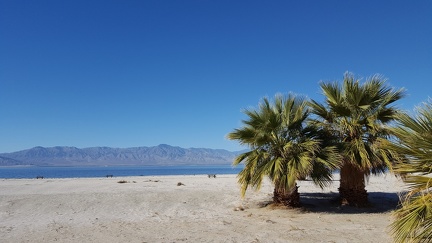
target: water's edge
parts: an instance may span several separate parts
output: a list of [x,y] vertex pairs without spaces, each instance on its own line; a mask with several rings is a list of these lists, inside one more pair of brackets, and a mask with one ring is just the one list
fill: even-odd
[[165,175],[194,175],[205,174],[209,175],[226,174],[238,174],[242,168],[240,166],[236,167],[232,167],[231,165],[210,165],[200,166],[192,165],[186,166],[109,166],[105,167],[97,166],[63,167],[57,166],[27,166],[5,167],[0,167],[0,178],[5,179],[30,179],[39,177],[48,178],[81,178],[104,177],[111,176],[115,177],[122,176],[142,176]]

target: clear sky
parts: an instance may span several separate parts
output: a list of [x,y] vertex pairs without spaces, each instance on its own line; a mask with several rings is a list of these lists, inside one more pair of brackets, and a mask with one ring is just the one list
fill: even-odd
[[428,99],[432,90],[432,0],[407,1],[222,1],[197,0],[99,1],[62,1],[0,0],[0,152],[9,152],[39,146],[74,146],[79,148],[97,146],[124,147],[153,146],[163,143],[186,148],[195,147],[234,150],[242,149],[236,142],[225,139],[227,133],[240,126],[243,117],[242,109],[256,106],[262,97],[291,92],[322,100],[318,83],[322,81],[342,80],[344,72],[349,71],[360,77],[367,77],[379,73],[387,77],[391,86],[407,89],[409,96],[398,103],[400,107],[409,110]]

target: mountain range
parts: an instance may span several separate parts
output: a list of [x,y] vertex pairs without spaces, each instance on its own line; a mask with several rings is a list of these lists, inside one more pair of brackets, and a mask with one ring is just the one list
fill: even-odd
[[8,153],[0,153],[0,166],[28,165],[45,166],[79,166],[112,165],[208,165],[231,164],[235,157],[242,151],[233,152],[221,149],[195,148],[184,148],[163,144],[159,144],[161,145],[150,147],[116,148],[106,147],[100,147],[80,148],[63,146],[49,147],[35,147],[30,149]]

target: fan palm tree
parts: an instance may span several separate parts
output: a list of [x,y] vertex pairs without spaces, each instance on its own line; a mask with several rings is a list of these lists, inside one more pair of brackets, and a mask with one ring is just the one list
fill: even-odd
[[406,182],[410,185],[409,192],[402,197],[401,207],[395,211],[396,220],[391,225],[394,238],[396,242],[428,242],[432,241],[432,179],[431,175],[432,171],[432,103],[429,102],[417,109],[418,116],[412,117],[402,113],[399,117],[399,125],[392,130],[398,139],[389,146],[404,157],[395,165],[394,171],[402,176]]
[[309,114],[306,99],[292,95],[285,97],[281,95],[276,95],[273,104],[265,97],[256,110],[245,110],[248,119],[243,121],[244,126],[228,134],[229,139],[239,141],[240,144],[249,146],[250,150],[237,156],[233,165],[244,163],[244,169],[238,174],[238,181],[241,186],[242,197],[249,186],[259,189],[265,177],[269,177],[274,186],[274,194],[273,201],[278,204],[283,204],[290,207],[299,207],[300,201],[296,180],[309,176],[313,179],[315,183],[323,187],[330,181],[332,174],[332,169],[336,168],[338,154],[334,147],[327,146],[319,139],[319,134],[310,128],[305,126],[305,122]]
[[336,82],[332,83],[321,83],[320,85],[325,98],[324,105],[312,100],[310,106],[314,115],[312,124],[325,132],[330,139],[337,143],[342,159],[340,171],[340,184],[339,191],[342,203],[354,206],[364,206],[368,204],[367,193],[365,189],[365,179],[371,174],[383,172],[391,165],[391,151],[381,148],[379,138],[387,138],[388,130],[385,125],[393,121],[398,111],[392,104],[405,96],[403,89],[395,90],[385,85],[385,80],[382,76],[374,75],[361,84],[351,73],[345,73],[342,85]]

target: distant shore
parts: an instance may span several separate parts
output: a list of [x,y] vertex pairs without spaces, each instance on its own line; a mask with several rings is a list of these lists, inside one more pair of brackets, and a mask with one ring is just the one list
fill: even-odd
[[388,225],[392,222],[391,213],[398,203],[398,193],[404,190],[404,184],[392,175],[388,174],[370,178],[367,188],[372,206],[364,209],[341,207],[333,201],[337,196],[338,179],[328,188],[322,190],[308,181],[298,182],[304,209],[285,209],[266,206],[272,197],[272,186],[267,181],[260,191],[249,190],[243,200],[240,195],[235,173],[210,178],[206,175],[186,176],[147,176],[100,178],[37,179],[0,179],[0,236],[4,242],[102,242],[110,241],[119,242],[359,242],[392,242],[388,232]]

